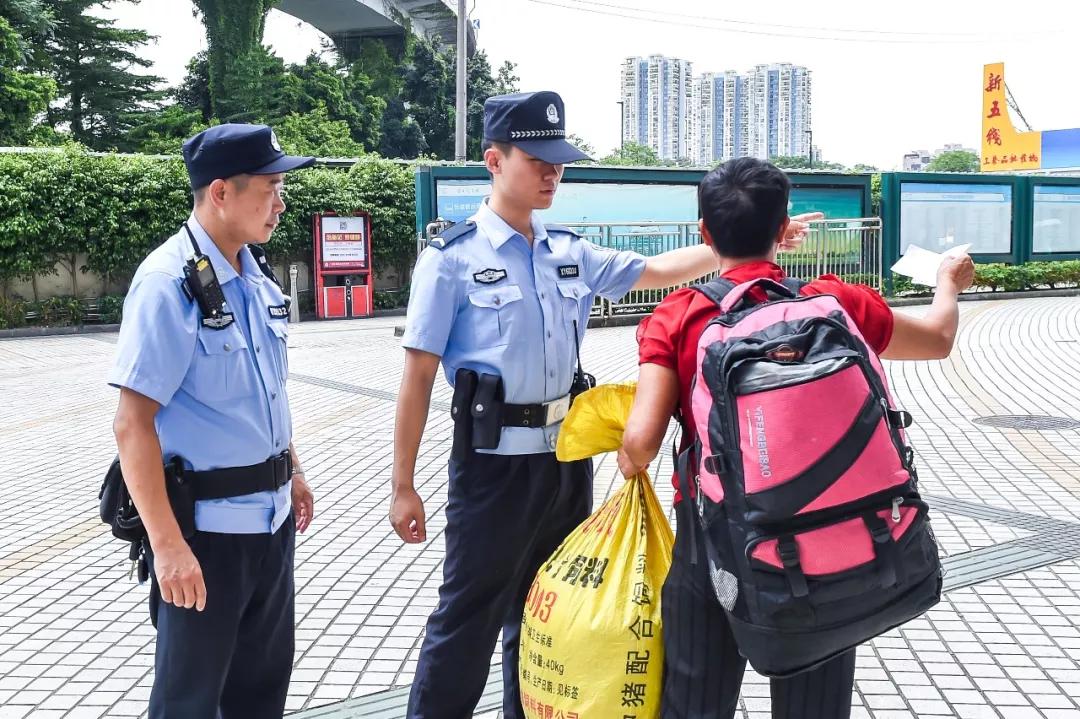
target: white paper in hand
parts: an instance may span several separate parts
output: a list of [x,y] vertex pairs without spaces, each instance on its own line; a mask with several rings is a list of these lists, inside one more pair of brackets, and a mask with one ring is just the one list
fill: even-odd
[[910,277],[914,283],[932,287],[936,287],[938,270],[945,257],[957,256],[966,254],[971,245],[969,243],[951,248],[942,254],[930,251],[916,245],[911,245],[899,261],[892,266],[892,271],[898,274]]

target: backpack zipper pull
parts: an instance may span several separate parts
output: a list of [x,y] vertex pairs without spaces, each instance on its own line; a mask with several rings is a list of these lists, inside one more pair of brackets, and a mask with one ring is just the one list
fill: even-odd
[[904,501],[904,497],[897,497],[892,500],[892,513],[891,517],[894,523],[898,523],[901,521],[900,506]]

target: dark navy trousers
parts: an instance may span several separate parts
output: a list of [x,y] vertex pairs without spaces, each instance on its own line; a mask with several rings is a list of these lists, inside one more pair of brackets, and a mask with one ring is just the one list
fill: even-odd
[[[693,531],[699,548],[705,539],[696,520],[687,516],[685,504],[678,509],[678,526],[672,566],[662,591],[662,609],[665,670],[661,719],[731,719],[736,713],[746,662],[739,652],[724,611],[713,591],[706,561],[700,552],[697,564],[691,564],[689,543]],[[855,668],[855,650],[851,650],[813,670],[788,678],[771,680],[772,719],[849,719]]]
[[270,718],[283,716],[294,653],[294,585],[293,574],[295,523],[291,515],[275,534],[251,534],[239,535],[198,532],[188,541],[203,571],[208,596],[203,613],[162,602],[153,569],[153,555],[147,554],[151,569],[150,616],[157,630],[154,682],[150,699],[149,719],[213,719]]
[[464,461],[450,461],[445,537],[446,553],[438,607],[429,619],[409,702],[408,719],[465,719],[471,716],[482,694],[500,629],[503,633],[503,710],[505,719],[523,719],[517,675],[520,627],[526,596],[538,570],[568,534],[590,514],[592,501],[592,460],[569,463],[557,462],[553,453],[510,456],[471,453]]

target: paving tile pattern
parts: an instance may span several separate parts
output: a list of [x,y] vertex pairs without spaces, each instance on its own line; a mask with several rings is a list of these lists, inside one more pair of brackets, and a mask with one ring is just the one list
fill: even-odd
[[[974,425],[979,416],[1029,414],[1080,418],[1080,299],[1057,298],[964,304],[957,352],[943,361],[888,364],[893,394],[918,420],[911,430],[924,491],[935,499],[934,525],[953,584],[942,603],[926,615],[860,649],[855,698],[855,717],[1020,717],[1080,718],[1080,467],[1080,434],[1075,430],[1034,432]],[[117,393],[103,384],[116,336],[87,335],[0,341],[0,455],[11,476],[0,511],[0,717],[144,717],[152,678],[153,634],[146,617],[146,587],[127,581],[126,554],[96,518],[97,493],[103,472],[115,451],[110,429]],[[436,389],[415,479],[428,507],[428,544],[403,547],[386,522],[394,405],[404,356],[392,330],[398,319],[296,325],[290,339],[291,390],[296,440],[317,497],[317,520],[297,548],[297,654],[287,708],[313,716],[362,716],[345,708],[367,697],[390,717],[413,673],[426,617],[435,605],[441,570],[450,392],[441,381]],[[592,329],[583,348],[583,363],[603,381],[628,380],[636,375],[634,328]],[[768,682],[748,671],[740,711],[744,719],[768,718]],[[621,482],[612,456],[598,460],[594,499],[602,502]],[[662,502],[670,503],[670,458],[664,453],[652,468]],[[988,556],[995,571],[970,577],[973,566]],[[1024,552],[1028,563],[1006,564]],[[966,567],[970,583],[955,580]]]

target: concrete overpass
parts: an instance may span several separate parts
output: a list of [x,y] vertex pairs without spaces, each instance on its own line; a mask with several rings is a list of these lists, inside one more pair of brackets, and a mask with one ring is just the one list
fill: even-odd
[[[360,40],[370,37],[391,39],[403,36],[406,27],[411,27],[414,33],[428,37],[440,36],[444,43],[457,43],[456,3],[451,0],[282,0],[277,9],[306,22],[331,37],[339,48],[346,53]],[[470,25],[468,44],[470,55],[475,51],[475,34]]]

